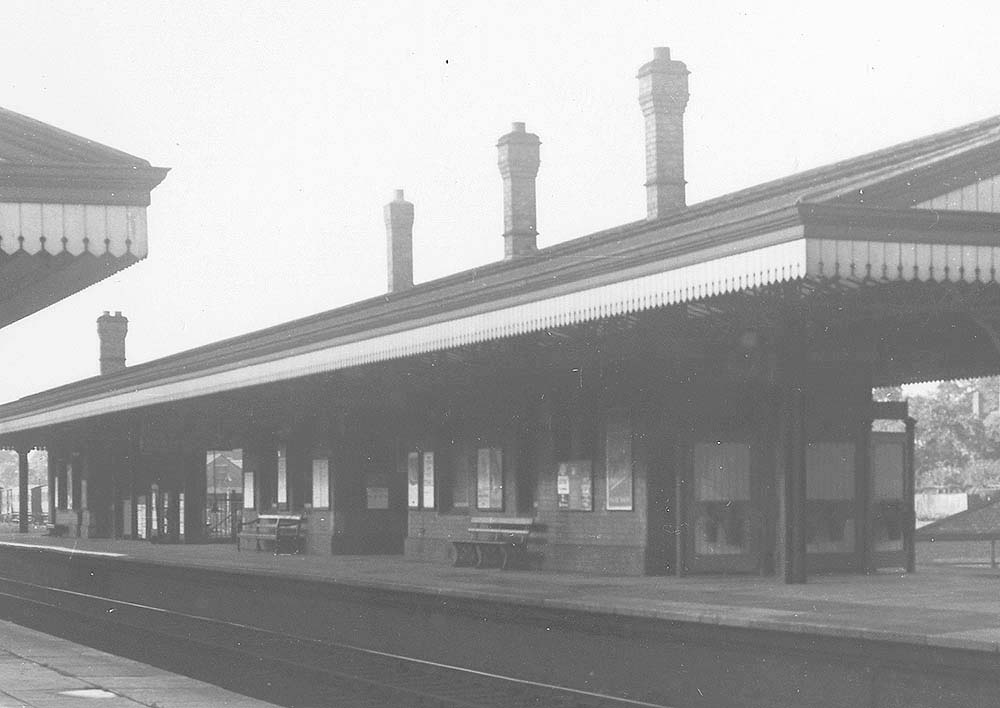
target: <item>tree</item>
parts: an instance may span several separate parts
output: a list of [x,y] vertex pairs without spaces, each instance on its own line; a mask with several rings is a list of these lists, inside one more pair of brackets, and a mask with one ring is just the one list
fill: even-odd
[[994,470],[1000,469],[996,463],[1000,458],[1000,413],[997,409],[998,393],[1000,381],[996,378],[942,382],[930,391],[915,394],[910,397],[910,415],[917,420],[917,434],[915,442],[915,461],[919,486],[960,486],[966,489],[993,487]]

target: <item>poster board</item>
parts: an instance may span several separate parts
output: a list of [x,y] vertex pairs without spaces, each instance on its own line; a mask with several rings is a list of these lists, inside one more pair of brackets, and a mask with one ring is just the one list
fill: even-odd
[[434,455],[433,451],[424,451],[423,456],[422,478],[423,488],[423,495],[422,504],[424,509],[431,509],[435,508],[435,474]]
[[502,451],[498,448],[479,448],[477,458],[477,508],[481,510],[502,510],[503,506]]
[[312,506],[316,509],[327,509],[330,505],[330,483],[329,475],[330,473],[329,458],[314,458],[312,466]]
[[288,500],[287,477],[287,462],[286,447],[283,445],[278,447],[277,460],[277,504],[280,506],[287,505]]
[[413,509],[419,508],[421,499],[420,492],[420,456],[418,452],[408,452],[407,457],[408,502],[408,508]]
[[626,411],[619,410],[611,413],[608,418],[606,436],[606,481],[607,485],[606,510],[633,511],[633,478],[631,425]]
[[593,485],[592,464],[590,460],[565,461],[559,464],[557,474],[557,505],[560,510],[583,511],[593,511]]
[[381,510],[389,508],[389,498],[388,477],[386,474],[378,472],[369,472],[365,475],[366,491],[366,508],[370,510]]
[[253,470],[244,470],[243,477],[243,509],[251,509],[255,508],[255,492],[254,488],[255,474]]

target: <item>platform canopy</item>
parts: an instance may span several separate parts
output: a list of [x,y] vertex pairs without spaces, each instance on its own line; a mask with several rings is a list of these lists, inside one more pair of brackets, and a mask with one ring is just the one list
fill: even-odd
[[146,207],[150,204],[150,191],[163,180],[168,170],[151,166],[150,162],[81,137],[0,107],[0,327],[27,316],[147,257]]
[[[1000,116],[686,207],[663,218],[632,223],[547,248],[530,257],[496,263],[285,324],[46,392],[0,407],[0,436],[87,418],[447,350],[524,335],[542,336],[566,327],[678,307],[710,313],[717,302],[759,302],[769,293],[776,308],[790,296],[823,305],[837,317],[845,298],[853,298],[861,320],[898,331],[909,326],[906,350],[931,316],[946,319],[959,312],[962,326],[993,345],[986,356],[995,369],[1000,315]],[[956,367],[945,361],[904,371],[892,368],[901,358],[873,350],[870,356],[887,361],[883,381],[966,374],[976,366]],[[122,228],[138,228],[143,220],[130,221],[126,210]],[[137,255],[135,241],[123,257]],[[49,249],[35,239],[35,253]],[[941,302],[959,303],[950,311]]]

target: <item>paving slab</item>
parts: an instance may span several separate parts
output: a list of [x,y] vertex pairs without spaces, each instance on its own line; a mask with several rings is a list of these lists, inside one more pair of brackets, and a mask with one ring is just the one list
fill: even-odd
[[226,708],[268,708],[274,705],[224,690],[215,686],[131,660],[104,653],[14,624],[0,621],[0,708],[77,708],[91,706],[102,708],[138,707],[177,708],[195,706]]

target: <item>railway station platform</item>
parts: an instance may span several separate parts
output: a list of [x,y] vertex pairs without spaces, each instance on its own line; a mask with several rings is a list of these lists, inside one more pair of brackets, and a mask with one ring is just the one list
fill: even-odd
[[927,564],[913,574],[886,572],[870,575],[816,575],[805,585],[788,585],[768,576],[608,577],[521,570],[478,569],[390,556],[276,555],[220,545],[155,545],[140,541],[74,539],[12,534],[0,536],[0,591],[43,601],[57,612],[67,608],[143,628],[156,613],[173,613],[163,628],[185,640],[203,631],[191,622],[211,618],[206,632],[255,630],[269,642],[279,635],[299,663],[329,650],[356,649],[489,676],[515,677],[523,683],[554,685],[610,698],[589,705],[730,707],[734,705],[898,708],[995,707],[1000,685],[1000,574],[986,564]]
[[390,556],[274,555],[268,552],[238,551],[231,545],[154,545],[141,541],[51,538],[40,535],[0,534],[0,547],[29,544],[61,553],[76,551],[105,554],[124,561],[316,580],[354,587],[406,591],[416,593],[605,614],[745,628],[784,630],[823,636],[871,639],[1000,653],[1000,570],[971,564],[925,565],[915,574],[885,571],[865,576],[853,574],[816,575],[805,585],[787,585],[774,578],[742,575],[682,577],[596,577],[574,574],[492,569],[456,568],[442,562],[419,561]]
[[0,708],[71,708],[90,705],[106,708],[147,706],[161,708],[193,708],[210,706],[220,708],[267,708],[274,705],[225,690],[216,686],[65,640],[8,622],[0,621]]

